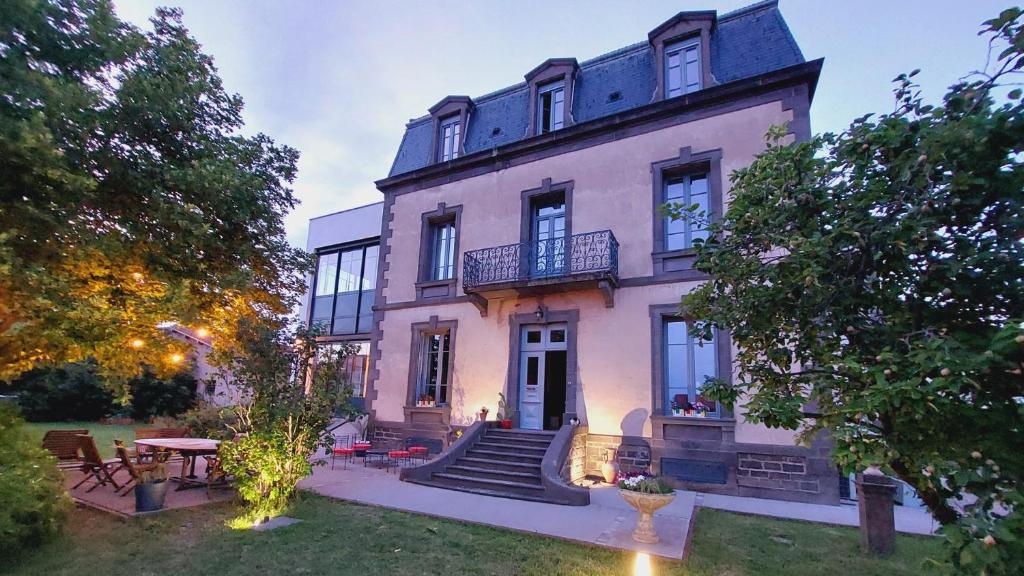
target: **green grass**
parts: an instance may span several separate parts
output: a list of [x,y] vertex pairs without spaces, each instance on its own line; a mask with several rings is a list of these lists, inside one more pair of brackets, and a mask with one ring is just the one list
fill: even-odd
[[[223,576],[257,574],[420,575],[627,576],[633,574],[634,555],[542,537],[352,504],[303,493],[288,514],[304,522],[267,533],[229,529],[224,522],[239,513],[231,502],[167,512],[148,518],[122,519],[87,510],[76,510],[64,536],[38,549],[0,563],[0,573],[56,576],[186,574]],[[923,558],[939,553],[939,539],[900,536],[897,556],[886,560],[863,557],[857,549],[857,530],[739,515],[703,509],[699,512],[691,557],[686,563],[655,559],[652,574],[688,576],[774,574],[792,576],[829,574],[892,575],[920,574]]]
[[46,431],[54,429],[87,429],[95,439],[98,448],[104,457],[115,457],[114,439],[119,439],[130,445],[135,439],[134,428],[141,425],[111,425],[94,422],[35,422],[26,424],[26,428],[40,443]]

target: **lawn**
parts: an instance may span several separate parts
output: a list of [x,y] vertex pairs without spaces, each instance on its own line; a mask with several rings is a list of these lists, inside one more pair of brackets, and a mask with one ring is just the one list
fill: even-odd
[[[121,519],[88,510],[76,510],[64,536],[40,549],[0,563],[0,574],[59,576],[166,574],[214,574],[221,576],[256,574],[423,575],[532,575],[621,576],[633,574],[634,555],[549,538],[352,504],[303,493],[289,514],[304,522],[266,533],[226,528],[225,523],[237,510],[228,503],[167,512],[144,519]],[[924,557],[939,553],[939,539],[900,536],[898,556],[884,561],[859,555],[857,530],[738,515],[704,509],[699,512],[690,561],[654,560],[653,575],[800,575],[844,574],[900,576],[921,573]]]
[[95,438],[97,446],[104,457],[115,457],[114,439],[119,439],[130,445],[134,440],[134,428],[141,425],[111,425],[94,422],[35,422],[26,424],[26,428],[40,443],[46,431],[54,429],[86,429]]

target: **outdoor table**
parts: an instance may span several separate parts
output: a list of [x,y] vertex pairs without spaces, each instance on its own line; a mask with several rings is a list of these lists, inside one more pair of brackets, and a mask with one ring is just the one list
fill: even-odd
[[369,464],[373,464],[373,461],[376,460],[378,464],[387,464],[387,461],[389,450],[383,449],[369,449],[364,456],[364,468]]
[[204,485],[195,481],[195,462],[199,456],[216,454],[220,440],[201,438],[152,438],[150,439],[142,439],[133,441],[136,445],[145,446],[162,450],[177,452],[182,455],[183,459],[180,477],[174,478],[180,482],[177,491]]

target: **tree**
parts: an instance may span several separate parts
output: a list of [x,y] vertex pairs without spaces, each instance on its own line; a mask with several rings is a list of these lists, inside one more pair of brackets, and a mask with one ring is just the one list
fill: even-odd
[[0,203],[0,378],[7,379],[40,364],[56,365],[93,357],[107,376],[126,377],[137,374],[142,362],[163,376],[174,372],[185,355],[185,344],[159,332],[156,324],[170,320],[210,329],[223,349],[234,344],[237,318],[273,318],[292,309],[303,289],[309,255],[286,244],[282,216],[298,203],[288,186],[296,175],[297,152],[262,135],[242,136],[242,98],[226,92],[212,62],[182,25],[180,10],[159,9],[145,32],[117,19],[109,0],[12,0],[0,3]]
[[352,392],[344,367],[345,358],[355,353],[355,347],[349,344],[317,347],[317,329],[300,329],[295,332],[269,328],[265,324],[243,324],[238,355],[225,366],[244,400],[237,408],[237,420],[232,426],[237,435],[236,441],[221,443],[225,471],[235,476],[239,493],[247,507],[247,512],[239,521],[243,526],[279,515],[286,507],[298,482],[312,471],[310,457],[319,449],[334,446],[330,434],[326,431],[335,408],[347,405]]
[[[1024,574],[1024,499],[1020,483],[1024,470],[1024,188],[1024,109],[1020,90],[1005,85],[1024,65],[1024,41],[1020,9],[1010,9],[982,26],[998,53],[986,74],[976,73],[951,87],[940,104],[924,104],[910,73],[897,78],[895,111],[856,119],[843,133],[818,135],[807,142],[783,144],[785,128],[770,131],[767,148],[750,166],[731,174],[732,196],[727,212],[710,227],[711,237],[699,249],[697,266],[712,278],[682,301],[684,312],[696,319],[705,339],[714,325],[729,330],[737,349],[737,383],[708,382],[708,393],[729,405],[744,400],[749,421],[801,431],[804,440],[825,431],[835,439],[835,458],[849,470],[878,464],[913,487],[942,525],[952,547],[952,565],[966,572]],[[703,218],[694,207],[674,206],[668,212],[683,218]]]

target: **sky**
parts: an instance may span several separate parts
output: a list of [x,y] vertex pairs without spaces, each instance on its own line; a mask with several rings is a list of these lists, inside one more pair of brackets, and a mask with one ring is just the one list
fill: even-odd
[[[309,218],[382,200],[373,182],[387,176],[408,120],[427,114],[427,109],[448,94],[479,96],[522,81],[524,74],[549,57],[575,57],[582,61],[646,39],[648,31],[680,11],[714,9],[721,14],[749,4],[750,0],[648,1],[474,0],[403,0],[114,0],[119,16],[143,28],[158,5],[183,8],[185,24],[215,62],[227,90],[245,98],[246,134],[261,132],[300,151],[299,172],[293,188],[302,205],[285,217],[289,242],[304,249]],[[987,42],[977,35],[980,23],[1012,5],[1012,0],[780,0],[779,7],[806,59],[826,59],[810,114],[814,132],[841,131],[856,116],[893,109],[892,78],[920,67],[919,81],[926,99],[940,99],[946,86],[985,64]]]

